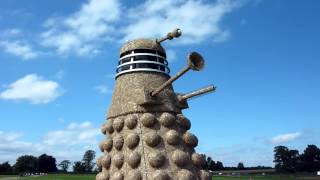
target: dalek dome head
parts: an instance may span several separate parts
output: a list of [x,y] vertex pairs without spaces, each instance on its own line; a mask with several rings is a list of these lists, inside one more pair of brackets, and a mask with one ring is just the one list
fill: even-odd
[[169,76],[170,70],[168,66],[168,62],[166,58],[166,53],[164,48],[158,43],[156,39],[151,39],[139,38],[141,39],[136,39],[128,42],[124,44],[120,51],[120,57],[117,68],[116,73],[116,78],[124,74],[134,72],[155,72],[164,74]]

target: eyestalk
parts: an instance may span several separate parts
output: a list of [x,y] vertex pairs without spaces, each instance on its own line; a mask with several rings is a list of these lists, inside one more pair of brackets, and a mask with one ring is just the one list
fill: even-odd
[[198,71],[202,70],[204,66],[204,60],[202,56],[199,53],[195,52],[191,52],[187,57],[187,66],[185,67],[174,76],[172,77],[159,87],[153,91],[151,92],[151,96],[155,96],[161,92],[164,89],[171,84],[180,77],[191,69],[191,70]]
[[166,37],[163,37],[159,39],[156,39],[156,42],[159,43],[160,43],[167,40],[172,40],[173,38],[177,38],[181,36],[182,33],[180,29],[177,28],[173,30],[174,31],[168,33]]

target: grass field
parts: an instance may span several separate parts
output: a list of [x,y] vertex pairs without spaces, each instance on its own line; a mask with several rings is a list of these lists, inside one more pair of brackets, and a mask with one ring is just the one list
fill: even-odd
[[253,176],[248,175],[244,176],[215,176],[214,175],[213,180],[320,180],[320,177],[318,177],[312,176],[314,177],[308,176],[304,177],[300,176],[270,176],[272,175],[266,176]]
[[20,179],[19,177],[15,176],[0,176],[0,180],[95,180],[95,175],[71,175],[55,174],[57,175],[54,174],[50,175],[41,176],[33,177],[24,177]]
[[[314,177],[316,176],[310,177],[311,176],[305,177],[283,176],[251,176],[247,175],[245,176],[215,176],[214,175],[213,180],[320,180],[320,177]],[[95,175],[64,175],[58,174],[56,175],[50,175],[34,177],[24,177],[20,179],[22,180],[95,180]],[[0,174],[0,180],[20,180],[19,177],[15,176],[1,176]]]

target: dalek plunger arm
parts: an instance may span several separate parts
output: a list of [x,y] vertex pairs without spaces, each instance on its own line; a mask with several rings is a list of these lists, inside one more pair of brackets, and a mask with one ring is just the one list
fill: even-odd
[[174,76],[172,77],[164,83],[159,87],[152,91],[150,95],[153,97],[160,93],[163,90],[168,86],[170,85],[176,80],[190,70],[199,71],[203,69],[204,65],[204,60],[202,56],[199,53],[195,52],[191,52],[187,57],[187,66],[186,66]]

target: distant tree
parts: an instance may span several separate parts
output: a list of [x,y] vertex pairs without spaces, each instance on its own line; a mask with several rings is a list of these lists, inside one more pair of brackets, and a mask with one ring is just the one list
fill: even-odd
[[237,169],[242,170],[246,169],[245,168],[243,162],[239,162],[237,168]]
[[218,161],[216,162],[213,160],[212,159],[209,155],[206,160],[206,169],[211,171],[222,170],[224,169],[223,164],[222,162]]
[[0,165],[0,173],[8,173],[13,172],[13,168],[12,167],[9,163],[10,162],[5,162],[1,164]]
[[281,172],[285,172],[286,170],[287,163],[289,159],[289,149],[287,147],[283,146],[276,146],[274,149],[274,159],[275,167],[276,171]]
[[16,164],[14,165],[16,173],[17,172],[37,172],[38,170],[38,158],[31,155],[23,155],[25,156],[21,156],[16,160]]
[[207,169],[213,171],[215,166],[215,162],[213,161],[211,157],[208,156],[206,162]]
[[39,171],[42,172],[48,173],[49,172],[55,172],[57,171],[56,160],[53,156],[49,156],[45,154],[43,154],[38,157],[39,167]]
[[64,160],[62,161],[57,165],[63,170],[61,171],[67,172],[68,169],[70,164],[72,163],[68,160]]
[[73,168],[73,172],[77,173],[84,172],[85,172],[85,168],[86,170],[84,163],[80,161],[76,161],[75,163],[74,161]]
[[207,166],[207,159],[205,154],[201,154],[202,158],[203,157],[205,161],[204,167],[202,168],[207,169],[208,169]]
[[287,165],[287,171],[292,172],[298,172],[299,170],[299,161],[300,157],[299,152],[298,150],[289,150],[289,159]]
[[84,155],[82,161],[83,164],[85,169],[85,172],[92,172],[95,165],[95,163],[93,161],[95,157],[95,151],[91,150],[87,150]]
[[274,157],[275,167],[276,171],[281,172],[297,172],[299,169],[299,158],[300,160],[299,152],[296,150],[289,150],[287,147],[283,146],[276,146],[274,149]]
[[301,167],[301,171],[314,172],[319,171],[320,169],[320,149],[315,145],[308,145],[301,156],[300,155]]
[[224,170],[224,167],[222,162],[218,161],[216,163],[215,170]]

